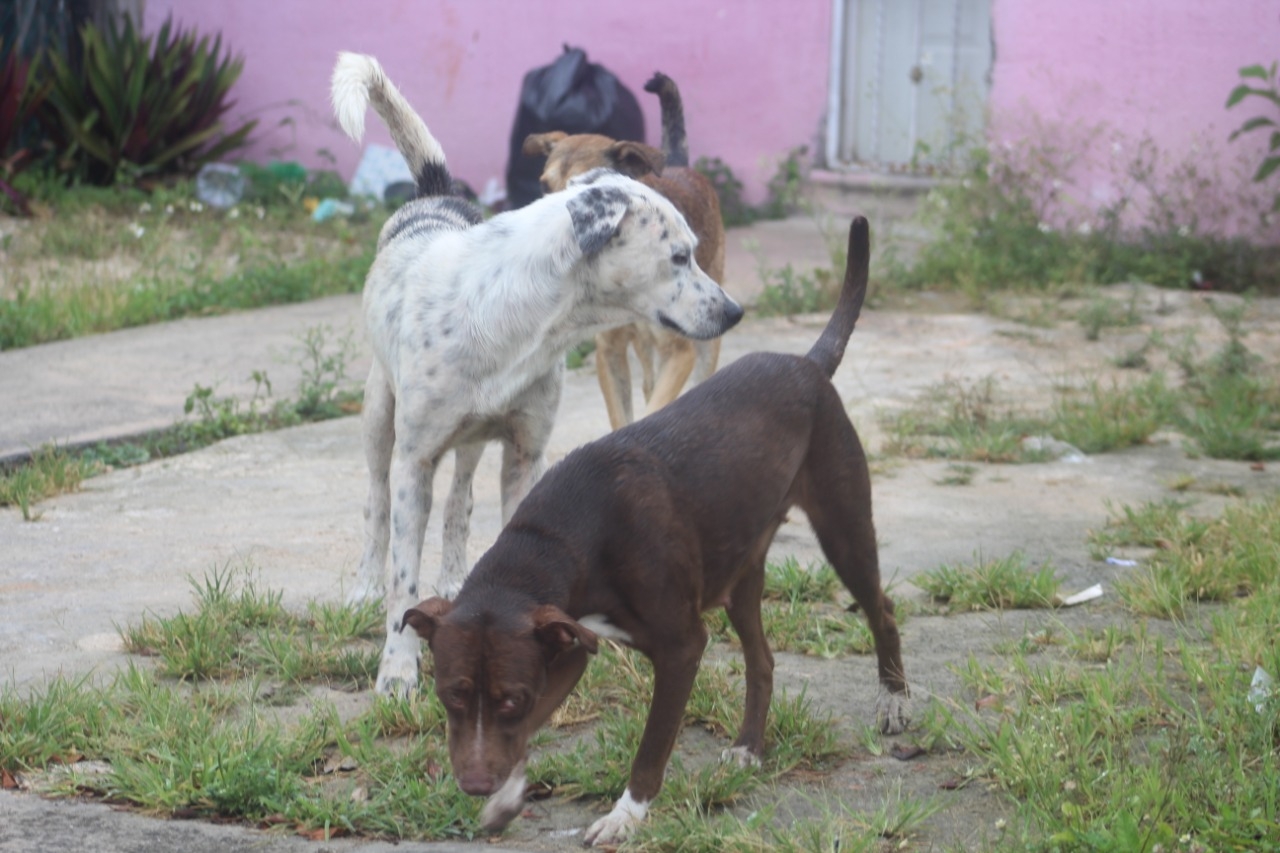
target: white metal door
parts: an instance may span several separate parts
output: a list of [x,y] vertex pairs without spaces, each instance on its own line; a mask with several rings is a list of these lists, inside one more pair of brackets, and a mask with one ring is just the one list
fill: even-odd
[[881,171],[929,172],[946,162],[955,146],[978,142],[982,134],[992,58],[989,0],[834,0],[831,117],[828,129],[828,163],[833,166],[862,166]]

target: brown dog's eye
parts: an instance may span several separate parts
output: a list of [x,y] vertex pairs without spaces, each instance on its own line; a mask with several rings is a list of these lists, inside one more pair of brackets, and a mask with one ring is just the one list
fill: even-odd
[[467,688],[459,687],[455,687],[441,692],[438,697],[448,710],[459,712],[465,711],[469,707],[470,701],[470,692]]
[[514,695],[502,697],[496,708],[497,715],[502,717],[511,718],[519,716],[523,709],[524,703],[522,697]]

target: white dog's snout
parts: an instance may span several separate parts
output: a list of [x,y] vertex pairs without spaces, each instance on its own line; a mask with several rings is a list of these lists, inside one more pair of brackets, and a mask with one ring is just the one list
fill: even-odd
[[710,288],[703,297],[693,304],[675,305],[658,312],[657,321],[664,327],[682,336],[696,340],[709,340],[723,335],[740,321],[744,313],[743,307],[712,280],[707,277],[706,282]]

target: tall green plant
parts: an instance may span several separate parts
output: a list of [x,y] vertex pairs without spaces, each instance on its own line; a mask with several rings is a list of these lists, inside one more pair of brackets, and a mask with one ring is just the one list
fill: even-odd
[[[1277,63],[1273,62],[1269,68],[1259,65],[1248,66],[1240,69],[1239,74],[1242,82],[1233,89],[1225,106],[1229,109],[1251,96],[1269,102],[1269,110],[1273,115],[1280,110],[1280,89],[1277,85]],[[1230,140],[1234,140],[1244,133],[1271,127],[1268,151],[1255,173],[1253,181],[1263,182],[1280,167],[1280,126],[1274,118],[1267,116],[1256,116],[1245,122],[1231,134]],[[1280,191],[1273,202],[1273,211],[1280,211]],[[1261,80],[1261,88],[1249,85],[1249,80]]]
[[51,53],[47,69],[52,85],[44,115],[52,133],[63,143],[62,166],[86,181],[103,185],[171,174],[189,174],[203,164],[245,145],[256,119],[227,132],[221,119],[235,103],[228,100],[228,93],[242,71],[243,59],[223,52],[221,35],[198,37],[193,31],[177,29],[169,18],[152,37],[141,34],[127,15],[122,26],[111,20],[105,29],[87,23],[80,32],[81,52],[75,58]]

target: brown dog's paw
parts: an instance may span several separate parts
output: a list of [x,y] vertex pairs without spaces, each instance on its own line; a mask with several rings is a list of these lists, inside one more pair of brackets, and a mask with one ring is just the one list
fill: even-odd
[[746,746],[736,746],[723,750],[721,757],[722,762],[735,764],[738,768],[757,767],[761,766],[761,758],[755,754]]
[[876,709],[876,716],[878,727],[883,734],[899,734],[905,731],[910,721],[910,715],[908,705],[908,696],[906,692],[893,692],[882,688],[877,698]]

